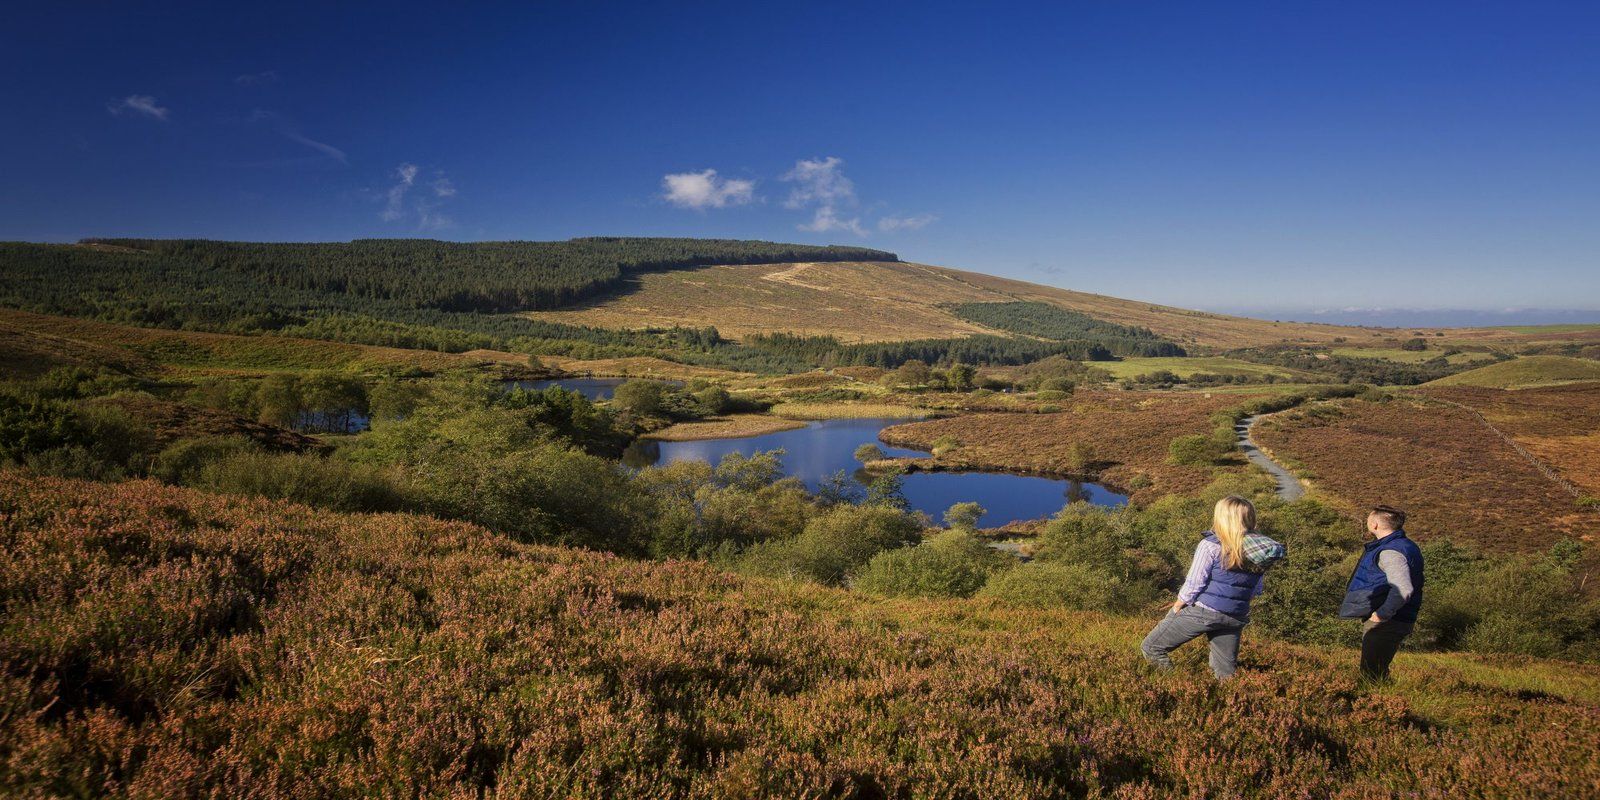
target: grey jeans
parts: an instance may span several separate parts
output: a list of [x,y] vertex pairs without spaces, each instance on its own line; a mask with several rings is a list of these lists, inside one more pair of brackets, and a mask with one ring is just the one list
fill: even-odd
[[1248,622],[1196,605],[1189,605],[1176,612],[1171,612],[1147,635],[1141,646],[1141,651],[1148,661],[1161,669],[1172,668],[1168,653],[1203,634],[1208,638],[1210,646],[1210,666],[1218,680],[1225,680],[1233,675],[1236,667],[1241,631]]

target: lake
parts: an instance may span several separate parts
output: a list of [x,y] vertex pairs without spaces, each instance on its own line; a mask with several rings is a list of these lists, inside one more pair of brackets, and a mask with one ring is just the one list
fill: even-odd
[[[799,478],[813,490],[841,470],[861,481],[869,481],[853,453],[863,443],[877,444],[888,456],[927,456],[926,452],[887,446],[878,441],[878,432],[905,419],[830,419],[811,423],[804,428],[740,438],[674,442],[640,441],[623,457],[633,467],[700,459],[714,464],[729,453],[751,454],[781,448],[785,474]],[[1097,484],[1058,479],[993,472],[915,472],[904,475],[903,492],[913,509],[925,512],[938,522],[950,504],[967,501],[979,502],[988,512],[979,520],[982,527],[995,527],[1011,522],[1051,517],[1069,502],[1084,501],[1103,506],[1121,506],[1128,498]]]

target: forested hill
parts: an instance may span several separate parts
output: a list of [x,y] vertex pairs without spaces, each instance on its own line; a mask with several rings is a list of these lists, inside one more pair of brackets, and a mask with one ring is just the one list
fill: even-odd
[[[257,243],[192,240],[90,239],[79,245],[0,243],[0,297],[6,304],[49,313],[83,314],[85,304],[112,306],[137,314],[143,324],[170,324],[210,302],[231,308],[266,306],[278,313],[356,308],[372,304],[398,308],[497,313],[554,308],[609,289],[628,274],[705,265],[781,263],[799,261],[897,261],[896,254],[865,248],[714,239],[593,237],[551,242],[522,241],[463,243],[415,239],[373,239],[339,243]],[[217,320],[181,320],[214,324]]]

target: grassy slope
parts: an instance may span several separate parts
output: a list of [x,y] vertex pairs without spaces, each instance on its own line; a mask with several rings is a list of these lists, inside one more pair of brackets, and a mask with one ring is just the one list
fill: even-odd
[[[1335,348],[1330,351],[1334,355],[1355,358],[1361,358],[1408,363],[1420,363],[1443,355],[1440,350],[1410,351],[1399,348]],[[1459,364],[1492,359],[1494,354],[1483,352],[1460,352],[1445,357],[1450,364]]]
[[1155,677],[1143,670],[1135,645],[1152,620],[1008,609],[975,601],[879,602],[841,590],[731,578],[698,564],[639,564],[572,551],[514,545],[472,526],[397,515],[344,516],[262,501],[229,500],[145,482],[114,487],[6,474],[0,482],[0,594],[7,602],[0,649],[0,794],[177,796],[471,796],[489,787],[508,796],[1095,796],[1140,797],[1594,796],[1600,783],[1600,669],[1570,664],[1443,655],[1400,656],[1397,685],[1373,691],[1355,685],[1352,651],[1290,646],[1247,637],[1240,677],[1219,687],[1203,672],[1203,647],[1185,648],[1176,674]]
[[1116,378],[1130,378],[1163,370],[1169,371],[1185,379],[1197,373],[1206,373],[1228,375],[1277,375],[1285,377],[1307,377],[1300,371],[1283,367],[1264,365],[1226,357],[1194,357],[1182,358],[1168,357],[1164,358],[1128,358],[1112,362],[1088,362],[1088,366],[1109,371]]
[[1526,356],[1521,358],[1455,374],[1430,382],[1430,386],[1476,386],[1490,388],[1516,388],[1585,381],[1600,381],[1600,362],[1563,356]]
[[486,351],[456,354],[270,336],[249,336],[139,328],[93,321],[0,309],[0,375],[32,375],[60,365],[117,365],[136,371],[160,367],[190,373],[255,373],[290,370],[415,366],[430,371],[497,361],[526,361],[526,356]]
[[642,275],[629,291],[569,310],[531,313],[532,318],[613,328],[682,325],[715,325],[725,335],[737,337],[772,330],[838,336],[843,341],[882,341],[959,336],[992,331],[954,317],[942,304],[1026,300],[1045,302],[1120,324],[1142,326],[1180,342],[1222,347],[1271,344],[1286,340],[1328,341],[1337,336],[1352,336],[1351,329],[1327,325],[1270,322],[1191,311],[1073,291],[946,268],[906,263],[845,263],[723,266]]

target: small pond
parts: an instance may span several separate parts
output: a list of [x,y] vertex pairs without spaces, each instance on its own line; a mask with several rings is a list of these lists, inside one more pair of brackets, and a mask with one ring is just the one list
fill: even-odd
[[[785,474],[798,477],[814,490],[840,470],[862,482],[870,482],[853,453],[863,443],[877,444],[890,456],[926,456],[925,452],[882,445],[877,434],[886,426],[902,423],[903,419],[842,419],[813,422],[803,428],[749,437],[678,442],[639,441],[624,455],[624,462],[637,467],[700,459],[714,464],[729,453],[749,454],[781,448],[786,451],[782,458]],[[1011,522],[1051,517],[1069,502],[1084,501],[1103,506],[1125,505],[1127,498],[1095,483],[993,472],[914,472],[904,476],[903,493],[914,509],[925,512],[938,522],[950,504],[975,500],[987,510],[979,525],[992,528]]]

